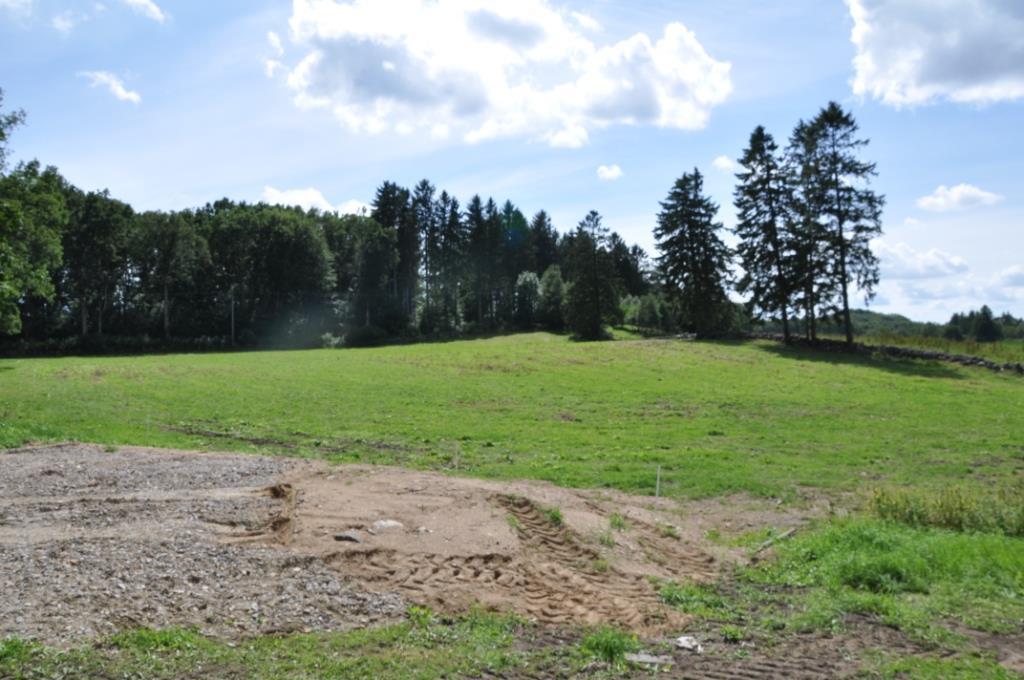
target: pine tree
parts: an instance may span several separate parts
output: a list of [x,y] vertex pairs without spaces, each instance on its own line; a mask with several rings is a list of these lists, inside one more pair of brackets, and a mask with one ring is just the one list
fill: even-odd
[[792,276],[792,291],[794,295],[794,304],[803,310],[806,340],[816,341],[818,311],[821,301],[831,299],[834,289],[834,280],[829,275],[829,234],[821,216],[825,197],[818,179],[821,163],[820,131],[817,127],[800,120],[792,133],[786,152],[786,171],[792,184],[790,207],[794,253]]
[[722,331],[728,318],[724,312],[728,302],[726,287],[729,281],[728,268],[731,253],[720,237],[721,223],[713,221],[719,207],[703,194],[703,179],[698,169],[694,169],[693,173],[684,173],[675,183],[666,200],[662,202],[655,234],[660,255],[657,260],[666,280],[678,296],[685,324],[700,336],[716,335]]
[[394,234],[397,251],[397,261],[389,277],[388,286],[402,316],[402,324],[407,326],[411,322],[414,309],[414,302],[419,276],[420,240],[415,215],[410,204],[410,195],[408,190],[386,180],[378,189],[374,201],[371,216],[381,227]]
[[592,210],[578,225],[571,243],[568,259],[573,275],[567,296],[565,318],[568,327],[579,340],[595,340],[604,337],[604,323],[613,319],[618,308],[618,298],[614,285],[614,269],[610,256],[605,247],[608,231],[602,224],[600,215]]
[[547,271],[549,267],[558,263],[558,233],[554,228],[548,215],[545,211],[541,210],[535,214],[530,224],[530,260],[529,265],[532,271],[542,274]]
[[736,175],[739,181],[734,192],[734,203],[738,213],[738,222],[734,231],[740,241],[737,250],[744,273],[736,286],[741,294],[749,294],[752,307],[761,312],[781,315],[785,341],[789,341],[790,333],[788,313],[791,305],[792,269],[794,260],[792,222],[789,210],[791,203],[790,184],[774,139],[759,125],[751,135],[748,147],[740,160],[743,170]]
[[855,284],[870,301],[879,279],[879,262],[870,247],[870,241],[881,235],[881,214],[885,199],[866,186],[876,174],[876,164],[859,160],[858,152],[869,140],[857,138],[858,126],[853,117],[833,101],[813,120],[820,146],[820,164],[814,179],[822,197],[822,215],[828,227],[831,274],[841,299],[829,305],[837,317],[841,314],[847,344],[853,344],[853,333],[849,301],[849,287]]

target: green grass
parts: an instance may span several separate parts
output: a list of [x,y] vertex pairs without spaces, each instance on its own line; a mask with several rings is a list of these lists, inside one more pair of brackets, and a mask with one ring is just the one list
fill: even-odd
[[261,452],[438,469],[491,478],[539,478],[567,486],[611,487],[653,495],[657,465],[662,467],[662,493],[671,496],[709,496],[736,491],[784,497],[799,486],[849,490],[868,482],[938,485],[973,477],[986,483],[1014,476],[1024,463],[1024,379],[940,363],[847,356],[785,347],[769,342],[690,342],[630,339],[584,344],[541,333],[480,340],[367,349],[126,357],[2,360],[0,369],[0,445],[13,446],[31,440],[80,440],[112,445],[136,444]]
[[1024,482],[1010,486],[970,488],[957,485],[935,490],[926,490],[902,487],[876,489],[870,497],[868,504],[869,510],[879,517],[912,526],[937,527],[961,531],[977,531],[1001,533],[1012,536],[1024,537]]
[[937,337],[910,336],[893,334],[880,334],[859,337],[858,341],[868,344],[877,344],[916,348],[952,354],[979,357],[1002,363],[1024,363],[1024,340],[1008,339],[995,342],[980,343],[973,340],[953,340]]
[[965,533],[912,527],[865,518],[834,521],[776,546],[777,558],[766,565],[749,571],[745,577],[751,582],[764,586],[783,587],[800,593],[799,605],[787,624],[799,630],[841,628],[848,614],[869,614],[924,641],[934,643],[956,643],[945,624],[954,620],[974,629],[1000,634],[1017,631],[1024,616],[1024,539],[989,533]]
[[[547,650],[529,648],[530,628],[515,618],[475,612],[455,620],[443,621],[425,611],[405,623],[345,633],[301,634],[262,637],[230,643],[209,639],[192,630],[174,629],[162,630],[138,629],[126,631],[94,644],[61,650],[18,639],[0,640],[0,677],[17,679],[40,678],[169,678],[192,677],[243,678],[416,678],[477,677],[484,668],[496,671],[529,667],[549,662]],[[561,662],[572,666],[571,657]]]
[[641,647],[636,635],[610,627],[600,627],[582,639],[581,648],[585,655],[612,665],[618,665],[623,663],[626,654],[638,651]]

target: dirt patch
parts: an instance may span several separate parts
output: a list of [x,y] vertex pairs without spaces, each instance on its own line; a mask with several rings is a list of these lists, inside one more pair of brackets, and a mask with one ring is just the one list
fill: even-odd
[[[608,623],[650,633],[684,626],[688,618],[661,603],[652,579],[714,580],[723,561],[673,529],[674,539],[662,531],[674,518],[667,513],[642,507],[649,499],[621,497],[611,504],[593,492],[569,490],[538,482],[498,482],[450,477],[434,473],[366,466],[308,467],[303,476],[291,478],[298,495],[288,549],[320,559],[367,589],[395,589],[408,600],[444,611],[461,611],[476,603],[499,611],[511,611],[543,623],[570,625]],[[629,510],[628,530],[611,531],[610,514]]]
[[195,626],[207,634],[224,637],[281,632],[348,629],[394,619],[404,613],[406,602],[395,592],[368,593],[322,562],[261,544],[269,536],[285,544],[295,497],[281,482],[294,465],[286,460],[248,456],[227,456],[126,448],[112,453],[95,446],[67,445],[26,449],[0,454],[0,593],[0,637],[14,634],[58,644],[104,635],[129,627]]
[[[127,447],[112,452],[96,446],[74,444],[28,448],[0,454],[0,591],[19,595],[0,599],[0,634],[28,635],[59,642],[105,634],[127,626],[198,626],[203,632],[224,637],[293,630],[340,630],[400,616],[408,602],[425,604],[441,611],[459,612],[474,604],[517,613],[539,622],[568,625],[610,623],[648,634],[679,629],[687,617],[661,603],[652,579],[712,580],[735,556],[702,540],[700,525],[686,526],[674,504],[618,494],[568,490],[537,482],[499,483],[391,468],[344,466],[259,456],[206,454]],[[609,525],[612,512],[627,517],[627,527],[614,530]]]

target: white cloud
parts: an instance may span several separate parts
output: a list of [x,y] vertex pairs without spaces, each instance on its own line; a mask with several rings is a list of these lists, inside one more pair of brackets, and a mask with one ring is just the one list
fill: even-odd
[[570,15],[576,22],[582,28],[589,31],[601,31],[601,24],[593,17],[585,13],[576,11],[571,11]]
[[332,205],[318,189],[312,188],[285,190],[279,190],[273,187],[267,186],[263,189],[261,200],[271,205],[298,206],[306,210],[314,208],[324,212],[337,212],[341,214],[369,214],[371,209],[369,205],[361,201],[353,199],[344,202],[337,206]]
[[66,11],[53,17],[51,24],[55,30],[66,35],[72,31],[76,23],[75,17],[71,11]]
[[118,99],[122,101],[129,101],[135,104],[141,103],[141,97],[138,92],[129,90],[124,85],[120,78],[110,72],[102,71],[85,71],[78,74],[81,77],[89,79],[92,87],[103,86]]
[[961,183],[952,187],[941,185],[930,195],[919,198],[916,204],[922,209],[935,212],[946,212],[960,210],[975,207],[992,205],[1002,201],[1003,197],[997,194],[983,190],[970,184]]
[[265,73],[268,78],[273,78],[277,71],[285,68],[281,62],[275,59],[266,59],[264,62],[264,67]]
[[721,155],[712,160],[712,165],[716,168],[724,172],[733,172],[735,169],[735,163],[727,155]]
[[267,38],[268,44],[275,55],[279,57],[283,55],[284,51],[281,39],[277,33],[273,31],[269,31],[267,34]]
[[924,251],[919,251],[902,242],[891,245],[878,238],[871,244],[873,252],[879,257],[883,279],[930,279],[963,274],[968,271],[968,265],[961,257],[949,254],[935,248]]
[[623,172],[620,166],[616,164],[610,165],[600,165],[597,169],[597,175],[600,180],[610,181],[618,179],[623,176]]
[[918,105],[941,99],[959,102],[985,103],[1024,97],[1024,16],[1024,3],[1019,0],[974,0],[967,2],[947,0],[846,0],[854,24],[851,39],[857,50],[852,87],[855,94],[871,96],[893,106]]
[[401,129],[430,130],[443,123],[452,134],[470,143],[502,137],[520,136],[571,149],[588,143],[592,131],[614,125],[650,125],[679,129],[698,129],[705,126],[712,110],[731,93],[730,64],[712,59],[691,31],[680,23],[668,23],[659,39],[640,33],[616,43],[597,45],[580,31],[585,20],[559,9],[548,0],[528,0],[498,4],[484,0],[404,0],[400,8],[375,0],[294,0],[290,22],[291,37],[306,53],[291,69],[287,79],[299,107],[329,109],[350,131],[370,133],[391,132]]
[[1016,265],[1008,268],[998,273],[995,280],[1002,286],[1020,288],[1024,288],[1024,266]]
[[337,211],[341,214],[369,215],[372,210],[372,206],[356,199],[351,199],[344,202],[337,207]]
[[161,23],[165,21],[167,17],[166,13],[152,0],[123,0],[121,1],[137,13]]

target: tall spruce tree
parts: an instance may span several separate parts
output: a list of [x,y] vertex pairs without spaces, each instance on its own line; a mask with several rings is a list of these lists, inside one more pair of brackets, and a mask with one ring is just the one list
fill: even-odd
[[833,296],[835,282],[829,275],[829,233],[821,215],[825,196],[818,178],[821,165],[820,128],[800,120],[792,133],[786,152],[786,170],[793,188],[790,198],[794,252],[792,279],[794,304],[803,311],[806,340],[813,341],[817,340],[817,322],[819,306]]
[[879,261],[870,248],[870,241],[882,234],[881,215],[885,199],[867,186],[876,174],[876,164],[860,160],[858,152],[870,142],[857,137],[858,126],[853,117],[833,101],[816,116],[812,124],[817,130],[816,139],[821,148],[818,156],[820,160],[814,180],[822,199],[822,215],[828,228],[831,275],[839,294],[839,300],[831,302],[830,309],[843,320],[847,345],[853,343],[853,332],[849,301],[849,287],[856,284],[869,301],[879,280]]
[[744,273],[736,285],[740,293],[750,295],[750,303],[757,313],[780,314],[786,343],[790,340],[789,313],[793,283],[792,267],[794,263],[793,234],[790,210],[791,194],[789,178],[773,137],[758,125],[750,136],[749,144],[740,161],[742,169],[737,175],[738,183],[734,192],[734,203],[738,213],[738,221],[734,231],[739,240],[737,250]]
[[566,298],[565,322],[576,338],[583,340],[595,340],[604,337],[604,324],[614,319],[619,304],[617,292],[614,285],[615,278],[614,265],[606,248],[608,229],[604,227],[599,213],[592,210],[578,225],[569,249],[568,260],[573,276]]
[[703,177],[695,167],[693,173],[684,173],[675,183],[666,200],[662,202],[655,234],[660,255],[658,261],[664,277],[678,297],[684,324],[700,336],[713,336],[725,331],[727,298],[726,287],[729,281],[728,267],[731,253],[718,234],[724,227],[714,219],[719,207],[703,194]]

